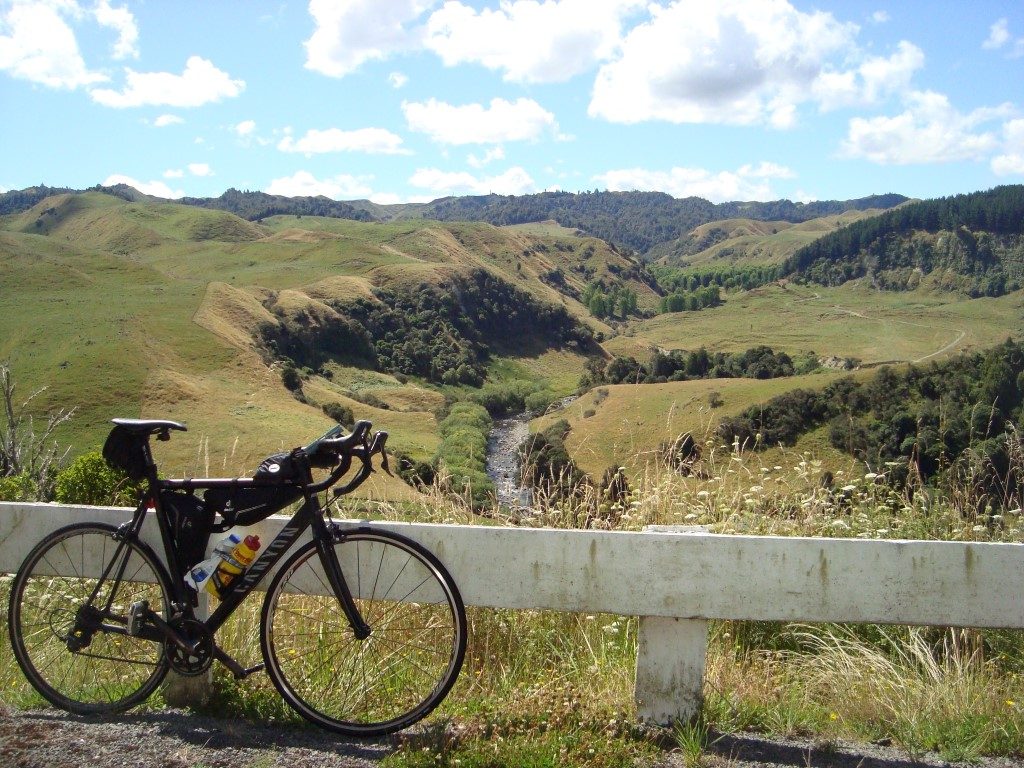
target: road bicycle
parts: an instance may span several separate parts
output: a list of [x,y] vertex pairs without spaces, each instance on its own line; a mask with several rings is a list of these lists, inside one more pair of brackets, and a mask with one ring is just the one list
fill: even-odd
[[[463,663],[467,634],[465,610],[456,584],[437,558],[418,543],[392,532],[332,521],[319,498],[353,470],[352,478],[333,491],[335,497],[352,492],[374,471],[372,457],[381,455],[381,468],[388,471],[384,431],[370,435],[371,422],[358,421],[347,436],[339,425],[305,447],[267,457],[251,478],[159,479],[148,439],[167,440],[184,425],[170,420],[115,419],[103,455],[145,488],[132,519],[117,527],[97,522],[75,523],[46,536],[27,556],[12,583],[7,623],[16,659],[32,686],[53,705],[82,715],[123,711],[146,700],[171,669],[183,676],[203,675],[217,659],[239,680],[265,668],[278,692],[300,715],[319,726],[348,736],[373,737],[404,729],[429,714],[451,690]],[[301,506],[246,570],[229,583],[207,619],[198,616],[199,594],[183,579],[193,565],[204,558],[211,534],[259,521],[301,499]],[[269,573],[259,626],[263,663],[246,669],[215,642],[216,632]],[[164,559],[140,538],[145,520],[156,518]],[[272,572],[306,530],[312,537]],[[328,472],[325,479],[314,481],[314,469]]]

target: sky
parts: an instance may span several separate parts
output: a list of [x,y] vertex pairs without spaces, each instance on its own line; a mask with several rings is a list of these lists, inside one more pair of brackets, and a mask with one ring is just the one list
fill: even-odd
[[306,2],[245,0],[0,0],[0,192],[42,184],[76,188],[124,182],[156,197],[216,197],[229,188],[382,203],[423,202],[449,195],[526,194],[550,190],[651,190],[712,200],[842,200],[892,192],[926,199],[1024,182],[1024,2],[1020,0],[820,0],[491,0],[310,0]]

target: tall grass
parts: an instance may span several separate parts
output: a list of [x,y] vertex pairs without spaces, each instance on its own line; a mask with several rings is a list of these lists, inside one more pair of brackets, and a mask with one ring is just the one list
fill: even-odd
[[[892,742],[913,757],[932,749],[949,759],[970,759],[983,754],[1024,754],[1024,635],[1017,631],[989,631],[859,625],[796,625],[762,622],[712,622],[702,722],[709,731],[757,730],[777,735]],[[769,457],[734,446],[723,450],[708,440],[701,462],[687,478],[652,459],[643,475],[630,478],[632,492],[623,502],[609,503],[593,487],[569,498],[543,498],[525,519],[494,507],[486,519],[495,524],[634,530],[657,524],[702,525],[712,532],[856,538],[1019,542],[1023,526],[1020,508],[982,504],[967,481],[946,491],[918,487],[907,490],[891,486],[886,475],[894,466],[871,472],[853,462],[838,468],[802,451],[777,451]],[[474,638],[487,649],[464,673],[473,684],[457,690],[453,712],[462,723],[499,718],[511,701],[521,718],[540,728],[547,710],[532,707],[537,679],[587,692],[595,703],[586,715],[593,724],[617,712],[634,723],[631,685],[635,658],[635,621],[605,617],[561,617],[517,611],[474,624]],[[376,506],[369,514],[394,519],[426,519],[442,522],[481,521],[467,509],[437,496],[418,507]],[[624,645],[613,655],[606,653],[609,632],[621,631]],[[634,743],[628,729],[617,734],[620,746]]]

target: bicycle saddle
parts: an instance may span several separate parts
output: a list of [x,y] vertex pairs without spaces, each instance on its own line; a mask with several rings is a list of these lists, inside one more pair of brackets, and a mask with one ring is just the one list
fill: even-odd
[[188,431],[184,425],[174,421],[166,420],[158,420],[115,418],[111,422],[135,435],[150,435],[158,432],[165,434],[170,430]]

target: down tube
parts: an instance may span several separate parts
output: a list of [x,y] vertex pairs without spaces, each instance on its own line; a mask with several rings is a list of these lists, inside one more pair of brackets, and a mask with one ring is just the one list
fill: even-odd
[[209,630],[215,633],[256,586],[270,568],[275,565],[309,526],[320,508],[314,496],[306,501],[256,560],[239,579],[236,587],[232,589],[205,623]]

